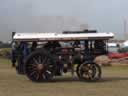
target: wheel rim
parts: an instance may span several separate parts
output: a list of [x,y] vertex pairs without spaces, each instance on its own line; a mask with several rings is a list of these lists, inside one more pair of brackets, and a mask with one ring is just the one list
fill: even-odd
[[101,79],[101,73],[102,75],[101,68],[98,64],[95,64],[93,65],[95,69],[95,73],[94,77],[95,75],[94,79],[95,81]]
[[79,74],[80,74],[79,78],[87,81],[95,81],[100,79],[101,75],[101,71],[100,67],[95,64],[81,64],[81,66],[79,68]]
[[81,66],[81,70],[80,73],[82,78],[86,80],[92,80],[94,77],[94,73],[95,69],[94,71],[93,66],[90,65],[92,64],[83,64],[85,65]]
[[36,54],[35,56],[31,57],[28,61],[26,65],[26,73],[30,80],[31,79],[33,81],[42,82],[40,81],[49,80],[51,79],[53,74],[52,73],[50,67],[50,60],[48,56],[45,56],[41,54]]

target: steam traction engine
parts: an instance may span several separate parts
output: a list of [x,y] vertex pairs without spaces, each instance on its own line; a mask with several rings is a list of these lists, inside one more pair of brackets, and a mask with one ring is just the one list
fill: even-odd
[[17,64],[16,69],[19,74],[25,74],[31,80],[37,82],[48,81],[53,79],[53,77],[63,75],[63,73],[71,72],[73,76],[75,71],[77,75],[81,80],[90,81],[96,81],[100,79],[101,77],[101,69],[99,65],[94,62],[95,58],[100,55],[107,54],[108,52],[106,44],[107,40],[114,37],[113,33],[104,33],[86,32],[86,34],[83,30],[82,32],[73,32],[53,33],[17,33],[13,34],[12,53],[15,53],[11,55],[13,56],[12,61],[13,65]]

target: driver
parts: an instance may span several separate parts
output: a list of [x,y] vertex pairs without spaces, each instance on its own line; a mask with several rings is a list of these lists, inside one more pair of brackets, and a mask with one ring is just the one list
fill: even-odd
[[45,49],[53,48],[54,49],[58,47],[61,47],[60,43],[57,41],[48,41],[44,46]]

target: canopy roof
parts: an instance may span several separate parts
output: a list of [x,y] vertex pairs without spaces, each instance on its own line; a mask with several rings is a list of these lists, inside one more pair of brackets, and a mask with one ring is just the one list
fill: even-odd
[[13,40],[16,41],[29,41],[27,42],[32,41],[66,41],[81,40],[106,40],[110,39],[114,37],[114,34],[112,33],[81,33],[71,34],[73,33],[69,34],[57,33],[15,33],[14,37],[13,35]]

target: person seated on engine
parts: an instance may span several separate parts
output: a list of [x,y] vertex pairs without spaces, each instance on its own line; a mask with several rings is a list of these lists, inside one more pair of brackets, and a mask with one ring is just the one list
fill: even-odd
[[44,46],[45,49],[53,48],[54,49],[58,47],[61,47],[60,43],[57,41],[48,41]]
[[51,40],[50,42],[49,40],[45,45],[44,43],[44,48],[47,49],[51,48],[52,44]]
[[73,45],[75,47],[80,47],[80,41],[75,41]]
[[106,51],[105,46],[106,46],[104,42],[105,41],[100,40],[96,40],[94,44],[94,49],[98,52],[100,52],[100,54],[104,54]]
[[98,49],[104,49],[105,45],[105,43],[104,42],[100,40],[96,40],[94,44],[95,48]]
[[53,41],[53,48],[57,48],[61,47],[60,43],[57,41]]
[[35,50],[37,47],[37,42],[35,40],[33,43],[32,41],[31,51],[35,51]]

